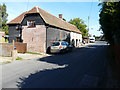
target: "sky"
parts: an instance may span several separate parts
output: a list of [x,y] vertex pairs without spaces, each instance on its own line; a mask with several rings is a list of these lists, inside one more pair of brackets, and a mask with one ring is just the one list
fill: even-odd
[[78,18],[82,19],[88,27],[88,16],[90,17],[89,22],[89,32],[91,35],[95,35],[98,36],[102,34],[100,33],[102,32],[98,31],[100,26],[99,23],[99,15],[101,7],[97,5],[101,2],[92,2],[94,1],[90,2],[36,2],[32,1],[34,2],[29,2],[30,1],[28,0],[28,2],[27,1],[25,2],[5,2],[5,3],[7,7],[8,18],[8,22],[20,15],[22,13],[31,9],[36,6],[37,6],[42,9],[48,12],[57,17],[58,17],[59,14],[63,14],[63,18],[65,18],[67,22],[71,19]]

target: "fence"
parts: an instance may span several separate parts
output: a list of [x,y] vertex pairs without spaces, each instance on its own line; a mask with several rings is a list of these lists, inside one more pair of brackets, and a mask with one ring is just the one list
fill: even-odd
[[15,42],[14,45],[14,47],[16,47],[18,53],[25,53],[27,50],[27,43],[25,43]]

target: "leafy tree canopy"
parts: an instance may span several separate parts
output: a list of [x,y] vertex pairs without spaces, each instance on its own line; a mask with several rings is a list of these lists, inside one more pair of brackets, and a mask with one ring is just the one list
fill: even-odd
[[82,33],[83,38],[84,36],[88,36],[88,30],[86,30],[86,27],[88,26],[85,25],[83,20],[79,18],[73,18],[75,19],[70,19],[69,23],[75,25]]
[[65,20],[67,19],[63,18],[64,21],[67,21]]
[[[101,12],[100,10],[100,14],[99,17],[100,15],[100,20],[99,20],[101,25],[101,29],[102,29],[106,40],[111,44],[114,43],[114,39],[117,38],[115,39],[119,39],[120,36],[120,2],[104,2],[98,5],[102,5]],[[120,41],[120,40],[117,40],[119,41]]]
[[1,31],[5,31],[6,34],[8,34],[8,30],[7,21],[8,14],[6,13],[7,9],[6,11],[6,5],[5,4],[1,5],[0,3],[0,29]]

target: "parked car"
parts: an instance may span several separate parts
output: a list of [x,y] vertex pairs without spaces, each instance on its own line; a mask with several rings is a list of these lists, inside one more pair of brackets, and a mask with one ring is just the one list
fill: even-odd
[[95,43],[95,37],[89,37],[89,39],[91,43]]
[[55,41],[55,43],[54,41],[50,47],[50,53],[63,53],[68,51],[72,51],[73,46],[68,44],[68,42],[64,41]]

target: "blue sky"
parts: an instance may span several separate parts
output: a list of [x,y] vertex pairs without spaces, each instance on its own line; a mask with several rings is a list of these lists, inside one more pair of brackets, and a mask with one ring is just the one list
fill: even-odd
[[88,24],[88,16],[90,17],[89,22],[89,27],[90,31],[89,32],[90,34],[99,36],[101,34],[100,31],[96,31],[98,30],[100,25],[99,24],[99,15],[100,11],[99,13],[101,7],[99,6],[98,5],[99,2],[28,2],[30,3],[26,2],[5,2],[5,3],[7,7],[7,13],[9,14],[8,18],[8,22],[10,21],[19,15],[23,12],[27,11],[31,9],[35,6],[37,6],[46,11],[58,17],[58,14],[63,14],[63,18],[65,18],[68,22],[71,19],[76,18],[80,18],[84,21],[87,26]]

